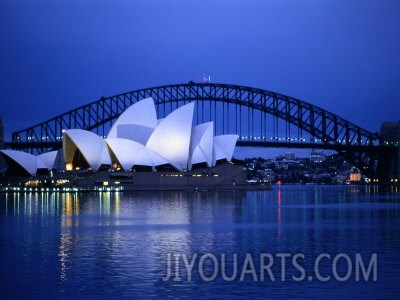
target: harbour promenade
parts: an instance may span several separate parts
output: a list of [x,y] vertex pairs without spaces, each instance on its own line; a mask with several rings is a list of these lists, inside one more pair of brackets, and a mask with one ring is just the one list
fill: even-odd
[[17,183],[3,186],[1,191],[5,192],[24,191],[35,191],[39,192],[54,191],[66,192],[75,191],[87,192],[96,191],[175,191],[220,190],[268,190],[272,189],[272,184],[251,184],[247,181],[246,172],[243,166],[227,163],[211,168],[206,168],[188,172],[166,171],[154,172],[150,171],[114,172],[110,171],[94,172],[62,172],[55,174],[52,178],[44,177],[37,177],[34,179],[24,181],[32,184],[23,186]]

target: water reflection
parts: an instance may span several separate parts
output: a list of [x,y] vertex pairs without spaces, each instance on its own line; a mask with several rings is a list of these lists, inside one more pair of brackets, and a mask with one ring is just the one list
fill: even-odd
[[[281,195],[280,186],[277,192],[277,200],[278,210],[277,215],[278,213],[277,224],[277,237],[276,239],[277,241],[278,246],[280,241],[281,235]],[[282,251],[278,248],[277,251],[278,252]]]
[[[192,282],[162,282],[161,278],[166,274],[166,253],[178,252],[184,253],[190,257],[194,254],[212,253],[218,257],[223,253],[230,257],[236,252],[240,262],[248,252],[258,258],[260,253],[304,253],[307,258],[304,263],[307,270],[312,270],[313,259],[320,253],[347,253],[353,257],[356,252],[370,258],[372,253],[379,253],[379,281],[375,286],[362,288],[373,294],[377,286],[386,288],[400,276],[400,263],[398,259],[400,248],[398,193],[395,188],[383,191],[371,186],[283,186],[272,191],[194,192],[78,193],[0,194],[0,212],[2,227],[0,238],[0,278],[10,278],[11,283],[7,286],[0,283],[1,289],[15,295],[13,291],[23,284],[31,290],[52,290],[54,295],[73,299],[78,295],[89,295],[93,297],[143,297],[149,295],[162,298],[174,295],[182,298],[227,297],[233,290],[242,291],[244,295],[268,296],[274,298],[293,295],[299,290],[307,296],[325,296],[327,286],[338,292],[361,288],[355,284],[339,286],[329,282],[323,285],[312,282],[300,285],[279,283],[259,285],[247,279],[246,284],[234,281],[227,289],[225,284],[201,282],[198,274],[193,276]],[[272,270],[279,275],[279,267]]]

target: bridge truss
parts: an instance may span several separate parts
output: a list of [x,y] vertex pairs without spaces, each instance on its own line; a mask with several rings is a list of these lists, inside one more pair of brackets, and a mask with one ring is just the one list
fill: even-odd
[[375,176],[377,169],[377,162],[382,151],[378,133],[372,133],[338,116],[310,103],[281,94],[265,90],[243,86],[224,84],[188,82],[190,83],[170,85],[141,89],[100,99],[72,110],[37,125],[12,133],[12,143],[5,143],[10,148],[22,150],[33,153],[41,153],[61,147],[62,143],[63,130],[77,128],[92,131],[103,137],[106,136],[113,123],[121,113],[134,103],[148,97],[152,97],[156,105],[158,117],[163,118],[175,109],[187,103],[195,101],[194,125],[214,120],[214,131],[216,135],[223,134],[235,134],[239,136],[237,146],[261,146],[305,148],[319,148],[335,150],[369,176]]

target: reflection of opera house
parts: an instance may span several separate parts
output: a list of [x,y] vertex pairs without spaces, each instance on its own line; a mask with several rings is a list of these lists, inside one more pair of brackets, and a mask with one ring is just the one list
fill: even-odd
[[[231,161],[238,135],[226,135],[214,136],[213,122],[208,122],[192,127],[194,107],[194,102],[190,103],[176,109],[163,119],[157,119],[155,106],[152,97],[137,102],[123,112],[113,125],[105,139],[92,132],[79,129],[69,129],[64,131],[63,138],[63,157],[67,171],[88,170],[95,171],[112,168],[112,170],[121,172],[107,172],[108,178],[95,179],[104,182],[120,174],[133,174],[137,170],[159,170],[157,177],[154,172],[143,177],[150,176],[146,181],[150,180],[154,184],[169,184],[165,177],[161,183],[160,178],[168,176],[165,171],[179,175],[192,173],[201,167],[205,176],[215,177],[216,172],[206,173],[212,168],[228,175],[230,182],[240,179],[232,179],[235,174],[240,174],[231,169],[225,172],[216,164],[221,161]],[[57,156],[57,150],[37,156],[14,150],[1,150],[10,168],[19,168],[32,175],[43,169],[52,170]],[[225,164],[228,169],[233,166],[229,164]],[[188,183],[188,178],[182,184]],[[215,178],[211,181],[215,183]],[[175,182],[179,181],[178,177]]]

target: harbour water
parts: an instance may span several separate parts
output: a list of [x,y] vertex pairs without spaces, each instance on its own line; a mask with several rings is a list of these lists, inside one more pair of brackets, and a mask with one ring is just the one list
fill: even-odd
[[0,288],[2,299],[166,299],[224,299],[299,298],[310,299],[347,297],[356,298],[391,299],[400,295],[400,192],[395,188],[383,189],[373,186],[284,185],[275,187],[272,191],[123,192],[73,193],[0,193]]

